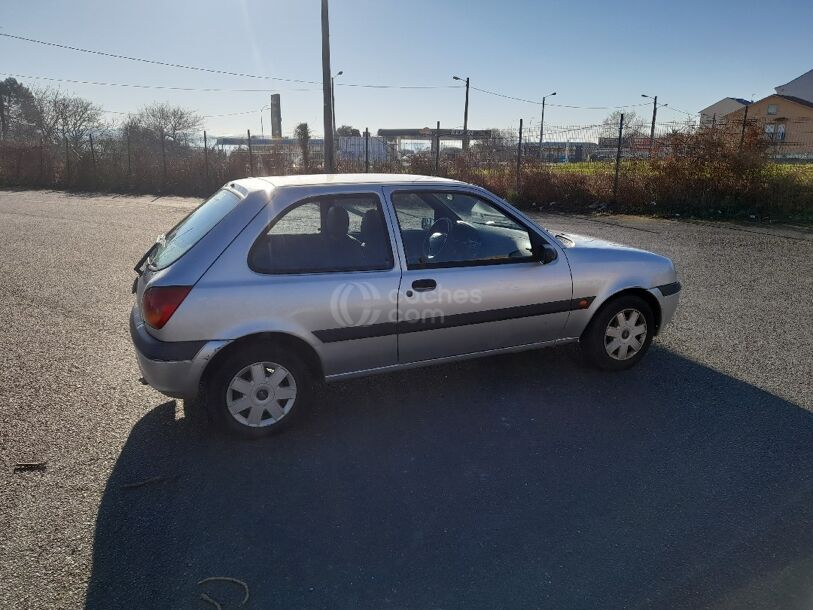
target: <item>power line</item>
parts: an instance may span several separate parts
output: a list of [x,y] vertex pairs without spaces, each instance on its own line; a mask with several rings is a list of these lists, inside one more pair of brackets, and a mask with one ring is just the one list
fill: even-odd
[[315,91],[319,89],[311,88],[267,89],[247,88],[197,88],[170,86],[107,82],[57,78],[52,77],[28,75],[0,72],[0,74],[20,78],[77,84],[134,88],[145,89],[154,89],[180,91],[195,92],[261,92],[265,93],[279,91]]
[[202,71],[220,74],[252,78],[259,78],[307,84],[321,84],[320,82],[267,76],[260,76],[243,73],[233,72],[211,68],[191,66],[187,65],[135,57],[117,54],[104,51],[94,50],[46,41],[0,32],[0,36],[36,44],[68,50],[103,56],[118,59],[184,69]]
[[[130,61],[203,72],[248,78],[271,80],[303,84],[322,85],[321,81],[277,77],[230,71],[207,67],[201,67],[123,55],[104,51],[88,49],[0,32],[0,36],[8,38],[51,47]],[[386,89],[443,89],[460,88],[456,85],[391,85],[352,83],[335,83],[338,86]]]
[[696,116],[697,113],[691,113],[673,106],[665,104],[661,106],[659,103],[659,107],[662,106],[677,112],[682,113],[688,116],[692,117]]
[[557,104],[549,103],[548,106],[560,107],[561,108],[578,109],[601,110],[610,110],[623,109],[627,108],[636,107],[647,106],[648,104],[644,103],[632,104],[616,106],[581,106],[569,105]]
[[471,89],[491,95],[503,98],[527,103],[536,104],[541,104],[541,102],[507,95],[496,92],[483,89],[474,86],[470,86]]
[[[545,105],[564,108],[577,109],[604,110],[608,110],[619,109],[649,105],[648,103],[631,104],[619,106],[582,106],[548,103]],[[537,105],[541,105],[541,101],[532,100],[508,95],[472,86],[470,88],[480,92],[499,97]]]
[[261,107],[263,108],[244,111],[228,113],[208,115],[203,115],[203,118],[208,118],[225,117],[242,115],[253,114],[259,113],[268,108],[268,106]]
[[[237,112],[217,114],[205,115],[201,115],[201,118],[213,118],[233,116],[253,114],[259,113],[268,108],[268,105],[261,108]],[[129,115],[134,114],[134,112],[126,112],[103,109],[101,111],[105,113],[128,116]]]

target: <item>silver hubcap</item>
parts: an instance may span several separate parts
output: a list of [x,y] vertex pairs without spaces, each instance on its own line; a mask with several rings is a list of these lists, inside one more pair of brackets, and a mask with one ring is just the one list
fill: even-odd
[[625,360],[631,358],[642,349],[647,335],[647,327],[645,318],[638,310],[630,308],[621,311],[610,320],[605,332],[605,348],[610,357],[617,360]]
[[227,407],[230,413],[239,423],[252,427],[262,427],[272,425],[281,420],[291,409],[295,401],[297,389],[294,377],[287,369],[273,362],[258,362],[245,367],[234,376],[228,386],[226,394]]

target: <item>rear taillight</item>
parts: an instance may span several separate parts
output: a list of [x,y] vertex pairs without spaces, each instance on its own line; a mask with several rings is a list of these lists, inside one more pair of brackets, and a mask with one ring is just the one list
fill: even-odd
[[191,290],[191,286],[170,286],[166,287],[151,287],[146,290],[143,297],[142,310],[142,317],[149,326],[158,329],[162,328],[169,320]]

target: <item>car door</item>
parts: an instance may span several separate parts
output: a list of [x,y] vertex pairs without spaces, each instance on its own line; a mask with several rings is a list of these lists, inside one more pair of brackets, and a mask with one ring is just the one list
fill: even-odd
[[282,332],[303,338],[315,348],[321,358],[325,375],[330,376],[397,364],[396,296],[401,274],[383,212],[380,187],[360,188],[356,185],[335,185],[330,191],[304,196],[299,189],[278,189],[269,205],[268,212],[259,214],[205,276],[188,298],[205,300],[211,315],[205,324],[214,338],[231,339],[259,332]]
[[[558,246],[548,243],[540,232],[528,226],[507,208],[474,191],[459,189],[442,190],[435,187],[393,187],[384,190],[397,226],[396,236],[403,269],[398,295],[398,341],[399,363],[405,363],[553,341],[561,337],[572,303],[572,283],[568,262]],[[533,254],[545,245],[555,258],[544,264]]]

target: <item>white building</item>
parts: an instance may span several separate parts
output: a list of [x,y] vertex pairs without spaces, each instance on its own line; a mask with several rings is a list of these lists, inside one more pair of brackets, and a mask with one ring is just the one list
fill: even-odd
[[719,122],[723,117],[744,107],[750,105],[750,101],[740,98],[726,97],[700,111],[700,121],[701,125],[711,125],[712,123]]
[[775,90],[777,94],[787,96],[798,98],[809,102],[813,102],[813,69],[783,85],[777,86]]

